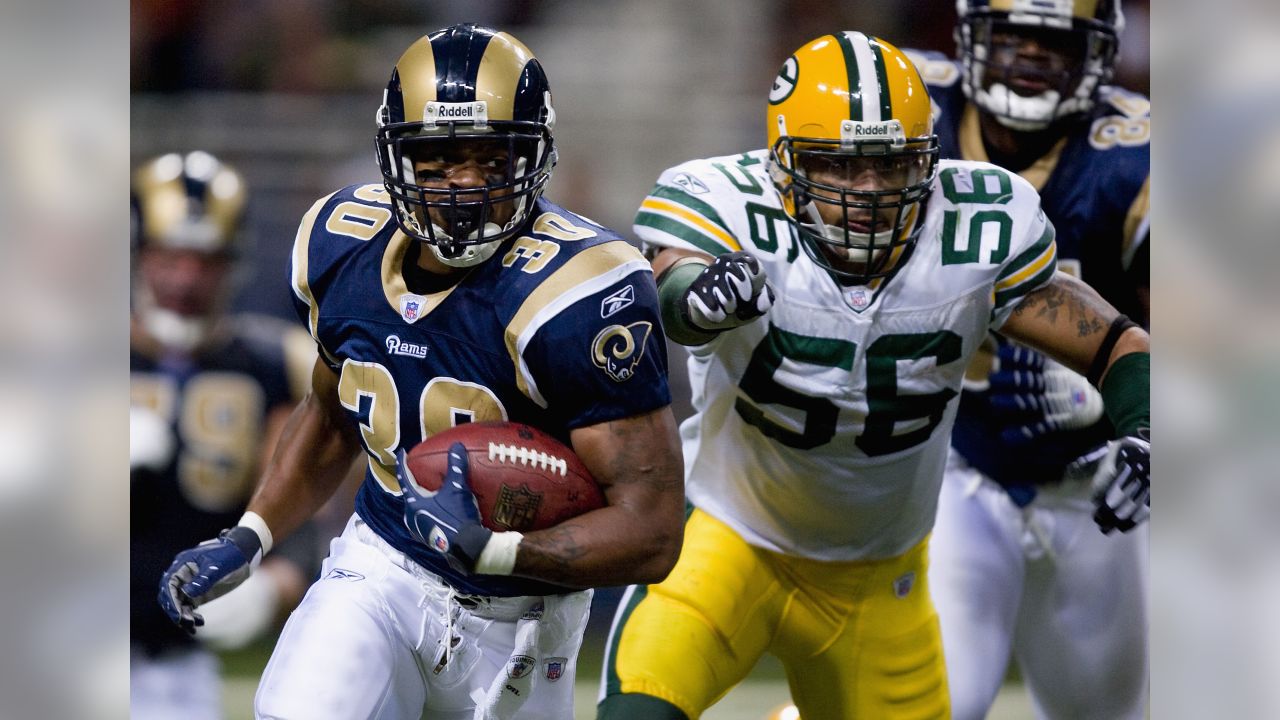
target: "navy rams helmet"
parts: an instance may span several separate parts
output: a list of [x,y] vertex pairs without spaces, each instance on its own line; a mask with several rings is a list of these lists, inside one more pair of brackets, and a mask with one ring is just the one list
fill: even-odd
[[205,339],[217,315],[229,300],[232,270],[244,250],[245,238],[242,229],[248,193],[242,174],[207,152],[197,151],[184,154],[169,153],[143,163],[132,175],[130,191],[132,248],[134,257],[133,312],[150,335],[165,345],[189,351]]
[[[540,64],[529,49],[512,35],[472,24],[461,24],[431,33],[412,44],[396,63],[378,113],[376,143],[379,164],[401,231],[427,244],[440,261],[456,268],[482,263],[496,251],[499,244],[519,231],[550,179],[556,158],[552,132],[555,120],[548,81]],[[448,161],[447,148],[463,143],[489,144],[500,151],[501,167],[486,167],[484,187],[455,187],[445,182],[421,183],[414,162],[432,157]]]
[[[1042,130],[1058,119],[1092,110],[1099,88],[1111,81],[1117,56],[1118,37],[1125,23],[1119,0],[957,0],[956,40],[963,67],[963,91],[972,102],[1006,126],[1019,131]],[[1026,57],[1017,50],[1024,37],[1032,37],[1055,53],[1056,57]]]
[[[933,130],[932,103],[919,72],[906,55],[887,41],[858,32],[846,31],[820,37],[803,46],[783,63],[768,99],[767,120],[771,175],[787,216],[799,234],[802,246],[815,262],[840,278],[862,282],[889,274],[903,251],[916,240],[923,226],[923,211],[937,167],[940,146]],[[876,177],[869,185],[864,178],[869,174]],[[862,269],[858,273],[850,270],[850,263]]]

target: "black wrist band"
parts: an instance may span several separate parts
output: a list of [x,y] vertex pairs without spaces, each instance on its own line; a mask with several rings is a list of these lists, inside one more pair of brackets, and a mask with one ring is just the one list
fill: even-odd
[[221,531],[220,537],[224,537],[239,549],[244,555],[246,559],[252,562],[262,549],[261,541],[254,529],[241,525]]
[[1121,335],[1130,328],[1139,326],[1125,315],[1121,314],[1113,320],[1103,341],[1092,361],[1086,376],[1091,384],[1097,387],[1102,376],[1108,364],[1111,354]]

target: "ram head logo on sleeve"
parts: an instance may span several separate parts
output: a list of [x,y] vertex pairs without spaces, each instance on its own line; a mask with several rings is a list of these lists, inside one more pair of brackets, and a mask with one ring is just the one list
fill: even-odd
[[622,382],[627,380],[634,374],[634,369],[643,356],[646,342],[652,330],[652,323],[648,321],[638,321],[625,326],[621,325],[611,325],[603,329],[595,338],[592,344],[592,357],[595,365],[603,370],[613,381]]

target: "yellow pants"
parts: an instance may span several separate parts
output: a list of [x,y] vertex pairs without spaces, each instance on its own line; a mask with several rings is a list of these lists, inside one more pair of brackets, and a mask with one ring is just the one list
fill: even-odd
[[747,675],[765,651],[776,655],[784,664],[793,698],[803,718],[817,720],[892,720],[949,718],[949,701],[939,627],[927,585],[927,539],[900,557],[880,561],[822,562],[790,557],[751,547],[724,524],[696,509],[687,523],[682,554],[672,574],[661,584],[635,588],[619,611],[607,657],[606,693],[639,693],[659,698],[680,708],[689,718],[697,718]]

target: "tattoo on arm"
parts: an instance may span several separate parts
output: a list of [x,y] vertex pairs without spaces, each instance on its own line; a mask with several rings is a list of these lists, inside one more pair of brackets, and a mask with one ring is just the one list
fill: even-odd
[[1105,332],[1116,313],[1114,309],[1084,283],[1060,274],[1043,287],[1027,294],[1013,311],[1016,316],[1032,318],[1055,326],[1061,321],[1075,326],[1078,337],[1085,338]]
[[[529,558],[542,567],[547,575],[568,579],[572,577],[572,564],[587,553],[578,537],[580,526],[570,521],[549,529],[535,537],[529,537],[521,544],[521,553],[537,555],[537,559]],[[547,571],[554,567],[555,571]]]
[[551,528],[526,534],[517,555],[516,574],[575,587],[629,583],[666,574],[661,564],[673,561],[678,551],[683,503],[683,475],[680,448],[668,408],[648,414],[596,425],[584,430],[579,451],[595,474],[608,499],[608,507],[568,521]]

